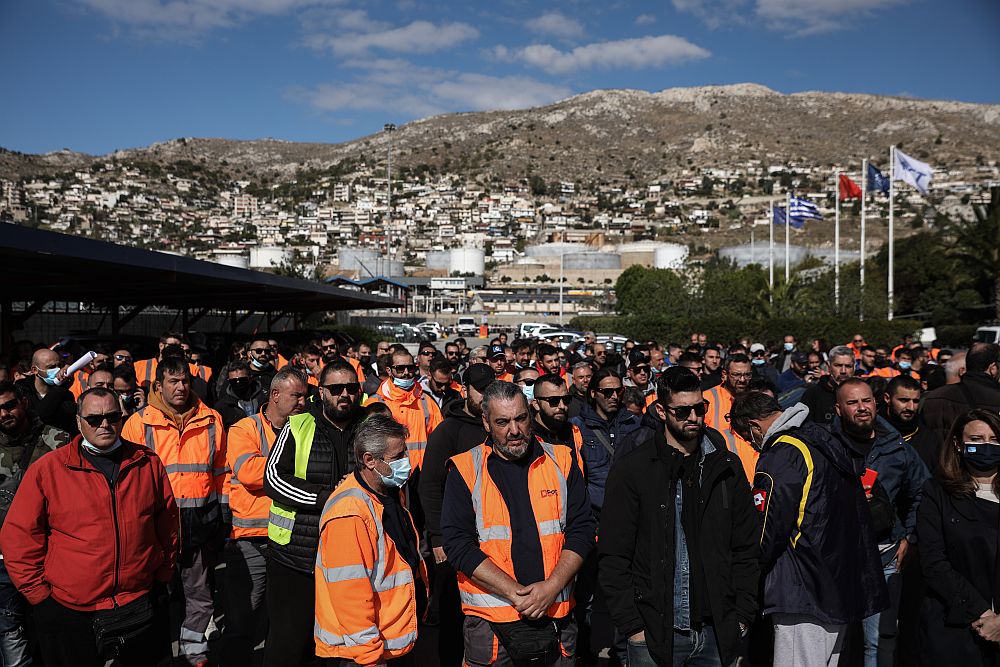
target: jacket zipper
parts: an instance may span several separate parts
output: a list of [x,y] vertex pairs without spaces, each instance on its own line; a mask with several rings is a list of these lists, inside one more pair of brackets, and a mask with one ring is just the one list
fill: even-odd
[[118,473],[114,481],[105,479],[109,486],[111,497],[115,542],[115,557],[112,592],[112,599],[115,609],[119,606],[116,598],[119,581],[120,559],[120,536],[117,504],[116,483],[121,474],[121,469],[120,467]]

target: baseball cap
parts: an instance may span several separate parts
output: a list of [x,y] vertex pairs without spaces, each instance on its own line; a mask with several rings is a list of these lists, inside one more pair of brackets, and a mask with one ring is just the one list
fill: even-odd
[[808,354],[804,352],[794,352],[791,356],[791,362],[799,364],[806,364],[808,361]]
[[643,351],[634,349],[628,354],[627,367],[631,367],[641,363],[649,364],[650,360],[649,356]]
[[468,367],[465,373],[464,380],[465,384],[474,387],[477,391],[482,392],[496,379],[496,374],[492,367],[484,363],[477,363]]
[[764,345],[760,343],[753,343],[750,348],[750,353],[752,354],[756,352],[763,352],[767,350]]
[[492,345],[489,349],[488,354],[488,358],[492,359],[499,357],[506,357],[506,353],[505,346],[501,345]]

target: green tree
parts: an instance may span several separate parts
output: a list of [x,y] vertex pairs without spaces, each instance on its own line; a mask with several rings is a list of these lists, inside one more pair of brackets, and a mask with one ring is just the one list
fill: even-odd
[[1000,320],[1000,187],[992,187],[990,203],[973,206],[974,217],[971,221],[951,219],[945,223],[943,231],[949,242],[946,247],[949,256],[959,261],[968,272],[982,295],[993,307],[993,317]]
[[686,315],[689,298],[684,280],[672,270],[649,268],[638,265],[633,265],[624,271],[619,277],[615,285],[618,311],[623,314],[645,316],[672,317],[682,317]]

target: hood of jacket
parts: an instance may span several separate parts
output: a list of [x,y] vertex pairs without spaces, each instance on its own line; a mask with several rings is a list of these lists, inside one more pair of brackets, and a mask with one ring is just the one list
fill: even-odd
[[764,441],[768,442],[772,437],[784,432],[800,426],[808,419],[810,411],[808,407],[802,403],[797,403],[783,411],[782,415],[774,422],[764,435]]

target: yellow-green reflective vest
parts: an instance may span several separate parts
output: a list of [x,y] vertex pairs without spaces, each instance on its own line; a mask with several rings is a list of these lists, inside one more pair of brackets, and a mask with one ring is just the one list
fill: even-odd
[[[307,412],[289,417],[289,424],[290,432],[295,441],[294,476],[305,481],[309,458],[316,428],[315,418]],[[296,510],[272,500],[269,514],[268,533],[269,539],[280,545],[287,545],[290,541],[296,518]]]

